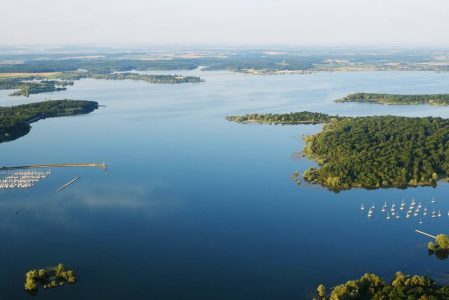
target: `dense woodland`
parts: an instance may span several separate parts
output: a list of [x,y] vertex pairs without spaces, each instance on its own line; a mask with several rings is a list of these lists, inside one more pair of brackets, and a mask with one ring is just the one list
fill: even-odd
[[346,189],[352,187],[377,188],[382,187],[402,187],[424,185],[436,185],[438,179],[445,178],[449,175],[449,119],[427,117],[423,118],[416,118],[389,116],[375,116],[369,117],[343,118],[337,121],[328,123],[321,132],[315,135],[306,137],[305,155],[317,161],[320,167],[307,170],[304,175],[306,180],[313,183],[318,183],[333,189]]
[[295,112],[283,114],[248,114],[240,116],[227,116],[225,120],[232,121],[242,123],[249,123],[272,124],[282,124],[286,125],[305,124],[316,124],[329,122],[333,119],[337,119],[340,118],[336,116],[332,116],[325,114],[321,113],[302,111],[304,112]]
[[312,183],[320,184],[334,190],[348,189],[352,187],[359,187],[368,188],[421,186],[436,185],[439,179],[446,179],[449,174],[449,119],[427,117],[423,118],[414,118],[390,116],[356,117],[340,117],[317,113],[305,112],[285,114],[249,114],[241,116],[228,116],[227,120],[245,123],[289,124],[309,124],[326,123],[323,131],[315,135],[305,137],[306,143],[304,154],[318,163],[319,167],[308,169],[304,174],[305,180]]
[[432,300],[449,299],[449,286],[438,286],[433,279],[423,276],[415,276],[406,275],[401,272],[397,272],[393,280],[389,283],[380,277],[374,274],[364,274],[360,279],[347,281],[348,282],[336,286],[328,293],[324,285],[319,285],[317,289],[317,295],[316,299],[345,300],[343,299],[366,300],[382,300],[386,299],[409,300],[413,299],[420,300]]
[[25,135],[29,132],[31,128],[30,123],[47,118],[73,115],[84,114],[91,112],[98,108],[98,103],[93,101],[75,100],[69,100],[54,100],[8,107],[0,107],[0,143],[13,140]]
[[342,98],[336,100],[336,102],[348,102],[371,103],[383,104],[400,105],[416,105],[420,104],[443,105],[449,105],[449,94],[433,94],[411,95],[388,94],[366,93],[354,93],[346,96]]

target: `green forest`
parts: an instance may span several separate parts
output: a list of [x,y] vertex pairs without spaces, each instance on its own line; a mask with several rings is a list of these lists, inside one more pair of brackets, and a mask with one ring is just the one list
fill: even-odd
[[290,125],[297,124],[310,124],[325,123],[323,130],[318,134],[305,137],[306,145],[304,151],[304,155],[316,161],[319,167],[310,168],[304,172],[304,179],[309,182],[325,186],[332,190],[339,190],[360,187],[371,189],[393,187],[403,188],[421,186],[436,186],[438,179],[447,179],[449,172],[449,119],[428,117],[416,118],[388,116],[354,117],[341,117],[309,112],[300,112],[284,114],[249,114],[241,116],[227,116],[226,120],[245,123],[284,124]]
[[449,172],[449,119],[428,117],[422,118],[416,118],[389,116],[374,116],[369,117],[343,118],[337,121],[328,123],[320,133],[306,137],[305,155],[317,161],[320,167],[308,169],[304,174],[305,180],[314,183],[318,183],[333,189],[346,189],[352,187],[377,188],[382,187],[398,187],[436,185],[438,179],[446,178]]
[[342,98],[336,100],[336,102],[348,102],[371,103],[381,104],[398,105],[417,105],[421,104],[440,105],[449,105],[449,94],[433,94],[411,95],[388,94],[368,93],[354,93],[346,96]]
[[64,99],[66,100],[52,100],[9,107],[0,107],[0,143],[13,140],[25,135],[30,131],[31,127],[30,123],[47,118],[83,114],[89,113],[98,108],[98,103],[94,101],[74,100]]
[[374,274],[365,274],[359,279],[347,281],[346,283],[335,286],[328,292],[323,284],[319,285],[317,289],[317,297],[314,299],[336,299],[371,299],[375,300],[390,299],[404,300],[413,299],[432,300],[449,299],[449,287],[437,285],[435,281],[428,277],[415,275],[412,276],[403,274],[402,272],[396,272],[395,276],[390,284],[380,277]]
[[331,116],[326,114],[313,112],[304,111],[302,112],[296,112],[281,114],[260,114],[256,113],[252,114],[247,114],[240,116],[227,116],[225,120],[241,123],[249,123],[272,124],[295,125],[298,124],[316,124],[329,122],[329,121],[338,119],[339,117],[335,116]]

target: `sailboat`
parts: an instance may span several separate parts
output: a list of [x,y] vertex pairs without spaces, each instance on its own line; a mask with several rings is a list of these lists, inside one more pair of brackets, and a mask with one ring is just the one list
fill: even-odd
[[422,220],[420,218],[419,224],[423,224]]
[[404,210],[405,208],[405,204],[406,206],[404,199],[402,199],[401,206],[400,205],[400,210]]
[[438,217],[441,217],[442,215],[440,210],[438,213]]
[[400,215],[398,214],[397,213],[395,218],[398,219],[400,218]]
[[435,202],[435,197],[433,195],[431,203],[435,203],[436,201]]
[[387,211],[387,215],[386,219],[389,220],[390,218],[390,216],[388,212]]
[[363,202],[361,205],[361,210],[364,210],[365,208]]

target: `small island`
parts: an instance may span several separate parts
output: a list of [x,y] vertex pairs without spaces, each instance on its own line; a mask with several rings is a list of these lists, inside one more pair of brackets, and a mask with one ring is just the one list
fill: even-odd
[[247,114],[240,116],[226,116],[225,119],[229,121],[235,121],[233,122],[243,123],[276,124],[288,125],[313,124],[317,124],[329,122],[333,119],[335,120],[339,118],[338,116],[331,116],[326,114],[313,112],[304,111],[302,112],[294,112],[282,114],[260,114],[256,113],[252,114]]
[[62,286],[66,283],[72,284],[76,282],[75,274],[73,270],[66,270],[64,265],[61,263],[56,266],[37,270],[38,269],[32,270],[26,273],[25,285],[24,286],[26,291],[31,292],[36,292],[38,288],[38,283],[42,284],[43,288],[52,288]]
[[434,94],[410,95],[392,94],[370,93],[353,93],[341,98],[334,101],[339,102],[349,102],[366,103],[370,103],[392,105],[419,105],[423,104],[438,105],[443,105],[441,106],[449,105],[449,94]]
[[404,299],[449,299],[449,287],[437,285],[435,281],[428,277],[415,275],[406,275],[401,272],[396,272],[395,276],[391,282],[389,283],[377,275],[366,273],[359,279],[347,281],[346,283],[335,286],[328,293],[324,285],[320,284],[317,289],[317,297],[313,299]]
[[25,77],[16,77],[8,78],[10,77],[0,78],[0,90],[15,90],[9,96],[24,96],[29,97],[29,95],[34,94],[59,91],[66,90],[66,86],[73,85],[73,81],[69,80],[52,80],[43,78],[40,76],[29,76]]
[[52,100],[34,103],[8,107],[0,107],[0,143],[14,140],[25,135],[30,131],[32,123],[42,119],[56,117],[69,116],[89,113],[98,108],[98,103],[94,101],[74,100],[64,99],[66,100]]
[[394,187],[403,188],[421,186],[435,186],[440,179],[447,179],[449,172],[449,123],[448,119],[428,117],[419,118],[388,116],[354,117],[340,117],[306,112],[285,114],[255,114],[227,117],[227,120],[245,123],[254,122],[272,124],[308,124],[325,123],[324,128],[320,133],[305,137],[306,144],[304,151],[305,156],[316,161],[319,166],[310,168],[304,172],[304,179],[310,183],[319,184],[335,191],[358,187],[370,189]]

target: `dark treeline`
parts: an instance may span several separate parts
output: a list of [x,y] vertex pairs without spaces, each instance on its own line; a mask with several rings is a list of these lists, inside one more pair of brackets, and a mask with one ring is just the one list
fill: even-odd
[[164,70],[190,70],[195,69],[201,66],[207,66],[204,70],[222,70],[241,71],[247,69],[252,69],[273,71],[282,70],[307,70],[313,67],[313,63],[317,63],[322,61],[323,57],[291,56],[293,55],[279,56],[262,56],[259,54],[243,53],[221,58],[212,57],[192,58],[181,58],[158,60],[102,59],[79,59],[57,60],[34,60],[26,61],[21,64],[4,64],[0,65],[0,73],[22,73],[45,72],[63,72],[76,71],[81,69],[92,72],[99,73],[125,72],[134,70],[139,71],[153,70],[157,71]]
[[374,300],[389,299],[405,300],[410,299],[425,299],[430,300],[449,299],[449,287],[437,285],[435,281],[425,276],[413,275],[415,276],[406,275],[401,272],[397,272],[393,280],[389,283],[380,277],[374,274],[365,274],[359,279],[347,281],[346,283],[338,285],[332,288],[328,293],[324,285],[319,285],[317,289],[318,299],[370,299]]
[[98,103],[93,101],[75,100],[69,100],[54,100],[8,107],[0,107],[0,143],[13,140],[25,135],[29,132],[31,128],[30,123],[47,118],[73,115],[84,114],[91,112],[98,108]]
[[112,73],[104,74],[106,73],[83,72],[68,72],[61,74],[58,78],[65,80],[78,80],[84,78],[100,79],[109,80],[134,80],[145,81],[151,83],[165,83],[169,84],[180,83],[195,83],[202,82],[202,78],[193,76],[171,75],[154,75],[134,73],[129,72],[119,73]]
[[232,121],[242,123],[250,123],[273,124],[283,124],[287,125],[304,124],[313,124],[326,123],[334,119],[340,118],[336,116],[331,116],[326,114],[313,112],[304,111],[302,112],[296,112],[280,114],[247,114],[239,116],[227,116],[225,120]]
[[424,185],[436,185],[438,179],[447,177],[449,173],[449,119],[427,117],[423,118],[417,118],[386,116],[369,117],[343,118],[325,125],[323,131],[315,135],[306,137],[305,155],[317,161],[321,168],[311,168],[304,173],[305,180],[314,183],[318,183],[333,189],[346,189],[352,187],[377,188],[382,187],[402,187]]
[[369,103],[386,104],[409,105],[425,104],[440,105],[449,105],[449,94],[433,94],[411,95],[388,94],[368,93],[354,93],[346,96],[342,98],[336,100],[336,102],[352,102]]
[[59,72],[76,71],[80,69],[98,73],[125,72],[125,71],[138,70],[142,71],[149,70],[191,70],[196,68],[199,66],[198,62],[192,59],[158,60],[130,60],[124,59],[120,60],[78,59],[71,59],[67,60],[35,60],[27,61],[22,64],[4,64],[0,65],[0,73],[12,73],[55,72]]
[[85,78],[112,80],[140,80],[152,83],[165,83],[169,84],[182,83],[195,83],[202,82],[201,77],[174,75],[152,75],[133,73],[105,73],[83,72],[67,72],[59,74],[52,74],[53,79],[46,79],[41,76],[15,77],[0,78],[0,90],[16,89],[9,96],[24,96],[28,97],[30,94],[34,94],[66,90],[66,86],[74,84],[74,80],[79,80]]

